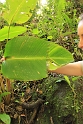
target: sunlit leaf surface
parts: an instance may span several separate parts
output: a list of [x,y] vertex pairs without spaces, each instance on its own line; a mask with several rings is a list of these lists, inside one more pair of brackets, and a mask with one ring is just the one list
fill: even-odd
[[3,75],[7,77],[8,78],[18,80],[36,80],[41,79],[47,77],[47,66],[48,68],[49,69],[54,70],[62,65],[70,62],[73,61],[73,57],[72,57],[71,53],[61,46],[52,42],[45,41],[45,40],[33,37],[24,36],[20,36],[11,40],[6,44],[4,56],[6,60],[2,62],[2,71]]
[[49,51],[48,55],[49,59],[48,63],[49,65],[49,69],[55,70],[57,68],[63,65],[73,61],[73,57],[70,52],[61,46],[57,44],[50,42],[49,45]]
[[43,78],[47,76],[46,60],[47,48],[47,42],[46,42],[43,40],[37,38],[31,37],[29,37],[25,36],[27,37],[20,36],[22,37],[18,37],[13,39],[7,42],[6,47],[4,55],[6,59],[7,60],[3,62],[2,67],[2,71],[6,77],[11,78],[9,79],[25,80],[35,80]]
[[3,14],[3,18],[7,21],[9,25],[13,23],[19,23],[20,24],[25,22],[29,20],[32,15],[32,11],[33,11],[36,5],[38,0],[6,0],[6,6],[7,4],[6,10]]
[[4,41],[6,39],[10,39],[15,37],[25,32],[26,32],[27,28],[20,26],[14,26],[16,27],[12,26],[10,28],[7,26],[6,26],[0,30],[0,41]]

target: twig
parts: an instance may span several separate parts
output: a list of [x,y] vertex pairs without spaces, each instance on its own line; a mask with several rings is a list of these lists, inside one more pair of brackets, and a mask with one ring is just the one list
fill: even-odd
[[51,124],[54,124],[52,117],[50,117]]
[[30,103],[24,103],[26,102],[22,103],[21,102],[22,107],[26,109],[33,109],[37,107],[43,103],[44,103],[44,100],[40,99],[39,98],[36,102]]
[[33,115],[31,117],[29,121],[29,124],[33,124],[35,119],[37,115],[38,109],[40,107],[36,107],[38,108],[34,109]]

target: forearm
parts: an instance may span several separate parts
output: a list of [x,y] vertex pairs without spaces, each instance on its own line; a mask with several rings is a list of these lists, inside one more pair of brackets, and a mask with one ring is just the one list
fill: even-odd
[[83,61],[79,61],[79,62],[70,63],[55,70],[49,70],[49,72],[53,72],[62,74],[66,75],[75,76],[82,76],[83,74],[82,68],[83,64]]

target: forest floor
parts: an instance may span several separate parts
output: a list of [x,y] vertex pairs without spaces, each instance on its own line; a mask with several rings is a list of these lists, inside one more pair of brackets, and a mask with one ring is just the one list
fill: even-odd
[[[61,112],[60,107],[63,106],[65,101],[67,101],[68,98],[68,95],[70,96],[71,95],[70,90],[72,91],[74,89],[69,88],[69,85],[64,83],[64,82],[60,76],[58,77],[58,81],[56,82],[56,80],[54,76],[48,79],[44,79],[39,81],[29,82],[22,82],[18,81],[10,82],[11,86],[12,86],[11,90],[11,94],[7,95],[8,96],[3,97],[3,99],[1,103],[0,108],[1,113],[7,113],[11,118],[11,124],[35,124],[36,121],[40,119],[39,117],[44,113],[45,109],[45,108],[49,108],[49,112],[50,110],[52,115],[52,110],[54,111],[52,107],[52,103],[54,107],[54,103],[55,104],[55,108],[56,114],[58,118],[57,111],[58,110],[58,114],[59,114],[59,110]],[[75,109],[73,110],[78,109],[75,111],[79,111],[80,110],[79,106],[80,106],[82,111],[83,107],[83,101],[82,97],[83,85],[83,79],[80,77],[78,80],[79,83],[73,85],[75,88],[76,96],[74,96],[76,100],[75,99],[76,104]],[[65,103],[68,108],[67,113],[66,110],[63,108],[66,114],[63,119],[64,121],[61,123],[59,124],[74,124],[73,117],[73,113],[69,110],[72,108],[68,107],[72,105],[70,104],[72,103]],[[49,120],[50,120],[49,124],[55,124],[52,119],[52,116],[49,116]],[[7,82],[3,81],[4,86],[6,87]],[[64,99],[64,102],[62,102],[62,99]],[[58,107],[60,101],[60,105],[59,108]],[[71,99],[69,97],[70,102],[71,102]],[[57,82],[58,82],[58,85],[56,85]],[[42,123],[37,123],[40,124],[44,124]],[[63,114],[64,114],[63,110],[62,113]],[[56,110],[56,105],[57,107],[58,109],[57,108]],[[59,101],[57,99],[58,97]],[[79,102],[76,101],[80,100],[79,101]],[[77,103],[79,105],[76,105]],[[57,97],[52,97],[55,96]],[[80,117],[82,118],[81,115]],[[1,124],[2,124],[2,122],[0,123]],[[58,124],[60,123],[55,123]],[[44,84],[43,82],[44,80]],[[73,95],[75,95],[74,93]],[[76,124],[76,122],[74,123]],[[79,124],[81,124],[80,122]],[[66,96],[65,95],[66,93]],[[72,100],[73,102],[73,99]],[[68,112],[69,111],[69,114]],[[81,113],[82,115],[82,112]]]

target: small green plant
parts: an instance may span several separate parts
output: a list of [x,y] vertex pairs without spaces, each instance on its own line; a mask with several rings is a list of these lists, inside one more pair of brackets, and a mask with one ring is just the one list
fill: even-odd
[[[6,124],[10,124],[10,116],[8,114],[4,113],[0,114],[0,120]],[[10,94],[10,92],[4,92],[0,94],[0,103],[1,105],[2,98]],[[0,109],[1,109],[1,108],[0,107]]]
[[70,79],[68,76],[64,76],[64,77],[66,81],[70,87],[72,91],[73,95],[74,102],[74,106],[73,107],[75,108],[75,112],[78,113],[80,109],[79,105],[78,100],[76,97],[77,95],[75,91],[74,84],[72,85],[71,81],[72,82],[74,83],[77,79],[78,81],[79,75],[78,77],[72,76]]
[[10,124],[11,120],[10,121],[10,116],[5,113],[1,114],[0,115],[0,120],[6,124]]

